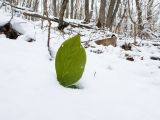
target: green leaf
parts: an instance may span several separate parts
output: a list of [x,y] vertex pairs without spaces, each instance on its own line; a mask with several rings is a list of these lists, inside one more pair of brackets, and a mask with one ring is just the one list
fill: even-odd
[[70,86],[76,83],[81,77],[84,71],[85,66],[86,62],[86,54],[85,50],[81,44],[80,41],[80,35],[79,35],[74,36],[74,37],[67,40],[63,43],[62,44],[58,50],[57,54],[56,55],[55,64],[57,76],[57,80],[58,80],[60,84],[66,87]]

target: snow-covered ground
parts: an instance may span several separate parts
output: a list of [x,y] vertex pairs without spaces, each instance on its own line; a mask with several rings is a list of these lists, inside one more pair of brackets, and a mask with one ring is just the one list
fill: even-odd
[[[118,46],[115,48],[111,46],[107,47],[100,46],[96,46],[96,48],[86,48],[87,56],[87,64],[83,75],[78,84],[81,89],[74,89],[61,87],[56,79],[56,74],[54,64],[55,60],[51,61],[50,62],[46,44],[47,42],[47,31],[43,30],[43,31],[38,27],[39,23],[28,22],[21,19],[15,18],[11,21],[14,27],[21,32],[25,34],[17,38],[17,40],[11,40],[7,38],[2,33],[0,36],[0,120],[160,120],[160,61],[154,61],[149,58],[152,56],[156,56],[160,57],[160,48],[151,44],[154,41],[142,41],[145,46],[135,48],[131,51],[125,51]],[[73,35],[66,29],[67,34],[63,35],[57,31],[53,27],[51,37],[52,37],[51,42],[52,48],[55,54],[58,48],[63,41]],[[91,39],[97,39],[105,36],[108,32],[104,33],[99,31],[95,32],[93,31],[75,28],[74,30],[84,35],[81,40],[85,41]],[[5,24],[10,17],[2,13],[0,15],[0,24]],[[127,61],[124,54],[128,54],[134,57],[134,61]],[[36,39],[36,41],[30,43],[26,41],[26,37],[30,37]],[[103,54],[98,54],[90,52],[98,49],[102,50]],[[119,46],[122,42],[130,40],[129,38],[125,38],[125,40],[118,40]],[[91,45],[95,45],[92,41]],[[137,49],[141,51],[140,53]]]

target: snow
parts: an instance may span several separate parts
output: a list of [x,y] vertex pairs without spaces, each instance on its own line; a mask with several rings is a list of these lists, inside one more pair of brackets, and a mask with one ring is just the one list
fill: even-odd
[[[16,29],[21,31],[30,37],[34,37],[37,41],[33,42],[27,42],[25,37],[23,36],[18,37],[17,40],[11,40],[7,38],[2,33],[0,36],[0,120],[159,120],[160,118],[160,61],[154,61],[149,58],[153,55],[160,56],[160,49],[152,45],[152,41],[143,41],[144,46],[135,48],[131,51],[124,51],[119,46],[115,48],[111,46],[106,47],[102,46],[96,46],[93,41],[91,44],[97,47],[95,48],[86,48],[87,58],[87,62],[83,76],[78,83],[81,89],[77,89],[65,88],[60,85],[56,79],[56,75],[54,63],[56,61],[50,61],[47,49],[47,31],[39,30],[41,29],[35,25],[39,23],[33,23],[15,17],[11,22],[15,24]],[[57,49],[65,39],[67,39],[77,32],[84,34],[86,36],[82,36],[82,41],[93,39],[103,38],[105,34],[112,34],[108,32],[104,33],[100,31],[96,32],[91,30],[77,29],[75,27],[75,32],[63,35],[54,29],[52,29],[51,40],[52,48],[56,55]],[[0,24],[4,24],[9,17],[2,14],[0,14],[1,19]],[[126,53],[134,57],[135,61],[128,61],[124,58]],[[89,51],[92,50],[96,50],[98,49],[102,50],[103,54],[97,54]],[[119,45],[125,41],[123,40],[119,40]],[[65,32],[70,32],[66,28]],[[142,56],[144,60],[140,60]],[[128,37],[124,39],[127,41]],[[140,53],[137,49],[141,51]]]

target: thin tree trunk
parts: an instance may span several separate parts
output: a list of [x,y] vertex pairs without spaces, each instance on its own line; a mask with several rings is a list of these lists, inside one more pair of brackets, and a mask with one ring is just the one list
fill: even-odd
[[76,0],[75,7],[74,19],[77,19],[77,17],[78,11],[77,13],[78,10],[79,0]]
[[111,24],[110,28],[112,31],[112,26],[115,18],[116,18],[117,11],[118,11],[121,0],[117,0],[117,1],[114,12],[113,13],[111,19]]
[[92,0],[91,5],[90,16],[89,14],[90,18],[91,19],[92,19],[93,11],[94,4],[94,0]]
[[64,29],[63,25],[63,21],[64,13],[65,12],[68,1],[69,0],[63,0],[60,11],[59,16],[59,23],[58,28],[59,30],[63,30]]
[[101,0],[100,11],[99,12],[99,16],[97,24],[97,27],[101,28],[99,27],[104,27],[105,23],[105,10],[106,4],[106,0]]
[[74,5],[74,0],[71,0],[71,7],[70,18],[73,19],[73,15]]
[[116,0],[111,0],[110,3],[108,12],[107,17],[106,23],[106,27],[111,28],[112,24],[111,26],[113,19],[112,21],[113,17],[114,7],[116,3]]
[[68,18],[69,18],[69,4],[67,4],[66,8],[65,17]]
[[131,15],[130,6],[130,0],[128,0],[128,11],[130,19],[134,26],[134,44],[136,44],[136,38],[137,34],[136,27],[136,21],[134,21]]
[[44,14],[45,12],[47,19],[48,17],[48,25],[49,23],[48,30],[48,38],[47,45],[49,54],[52,60],[53,56],[50,45],[50,34],[51,30],[50,32],[51,28],[51,22],[49,18],[48,11],[48,0],[45,0],[44,3]]
[[57,0],[53,0],[53,4],[52,2],[53,6],[53,14],[56,18],[57,16]]
[[85,0],[85,20],[83,21],[90,22],[89,7],[89,0]]
[[82,20],[83,18],[83,6],[81,2],[80,10],[79,19]]
[[152,29],[152,8],[154,0],[150,0],[148,1],[147,10],[147,20],[150,26],[151,31]]
[[38,11],[39,1],[40,0],[35,0],[33,8],[33,11],[37,12]]
[[120,31],[117,29],[119,29],[122,23],[124,18],[125,18],[127,9],[126,6],[127,8],[126,4],[127,5],[126,3],[125,6],[123,14],[121,18],[121,19],[116,27],[116,28],[115,32]]
[[141,36],[140,32],[143,30],[142,21],[142,11],[141,7],[140,2],[139,0],[136,0],[136,7],[138,14],[138,36],[140,37]]

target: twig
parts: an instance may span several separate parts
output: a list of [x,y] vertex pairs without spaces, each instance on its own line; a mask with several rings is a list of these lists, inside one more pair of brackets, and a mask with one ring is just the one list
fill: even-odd
[[135,45],[134,43],[130,44],[138,50],[138,52],[141,52]]

